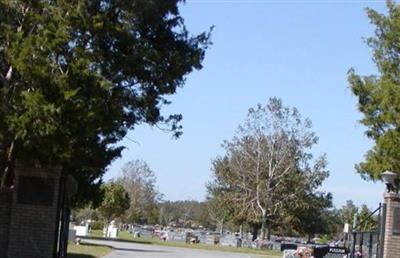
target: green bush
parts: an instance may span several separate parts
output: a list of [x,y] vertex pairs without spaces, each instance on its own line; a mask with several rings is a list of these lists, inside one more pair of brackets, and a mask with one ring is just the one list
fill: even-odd
[[104,223],[101,221],[94,221],[89,225],[91,225],[91,229],[94,230],[102,230],[104,226]]

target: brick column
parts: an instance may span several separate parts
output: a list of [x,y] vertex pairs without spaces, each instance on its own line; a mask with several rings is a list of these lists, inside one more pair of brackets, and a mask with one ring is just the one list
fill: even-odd
[[385,193],[384,197],[384,201],[386,205],[386,216],[384,228],[385,233],[383,237],[384,245],[383,258],[392,258],[399,257],[400,253],[400,195],[396,193],[391,192]]
[[24,168],[18,167],[15,172],[16,176],[16,182],[12,202],[8,252],[8,258],[52,258],[55,250],[57,212],[60,174],[60,169]]
[[1,192],[0,190],[0,258],[7,258],[8,243],[9,231],[10,218],[11,212],[11,208],[12,192]]

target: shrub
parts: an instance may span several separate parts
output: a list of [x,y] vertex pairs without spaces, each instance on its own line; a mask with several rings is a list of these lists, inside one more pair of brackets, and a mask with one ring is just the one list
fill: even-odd
[[104,226],[104,223],[101,221],[94,221],[89,225],[91,225],[91,229],[94,230],[102,230]]

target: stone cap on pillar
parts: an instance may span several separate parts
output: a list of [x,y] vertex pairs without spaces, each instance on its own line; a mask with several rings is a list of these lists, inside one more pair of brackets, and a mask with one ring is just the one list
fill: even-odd
[[391,192],[386,192],[385,194],[384,192],[384,197],[385,201],[388,200],[396,201],[400,201],[400,195],[399,193]]

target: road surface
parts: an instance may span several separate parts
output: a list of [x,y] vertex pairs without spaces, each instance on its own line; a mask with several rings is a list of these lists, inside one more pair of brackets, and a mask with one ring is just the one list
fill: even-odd
[[112,246],[115,250],[103,258],[173,258],[248,258],[257,257],[257,255],[251,254],[232,253],[228,252],[215,251],[195,249],[175,247],[164,246],[160,246],[149,244],[142,244],[122,242],[113,241],[91,240],[85,239],[84,242]]

